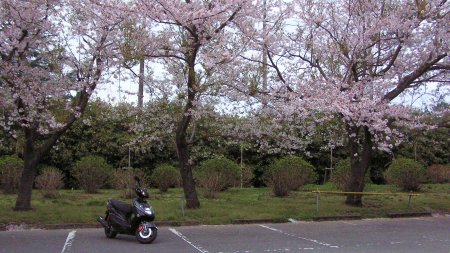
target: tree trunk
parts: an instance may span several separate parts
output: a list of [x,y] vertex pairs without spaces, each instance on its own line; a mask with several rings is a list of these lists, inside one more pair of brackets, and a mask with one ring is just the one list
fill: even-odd
[[179,168],[186,201],[186,208],[191,209],[200,208],[200,204],[196,190],[194,178],[193,179],[192,167],[189,161],[190,159],[188,142],[187,141],[187,131],[192,117],[191,112],[194,108],[194,102],[197,90],[196,85],[195,62],[195,58],[198,47],[194,47],[187,55],[189,69],[188,70],[187,93],[187,99],[185,107],[176,131],[176,147],[179,160]]
[[176,136],[176,147],[179,160],[179,167],[180,173],[182,180],[182,184],[185,196],[186,202],[186,208],[191,209],[195,209],[200,207],[200,203],[198,197],[195,186],[195,182],[193,177],[192,168],[189,162],[189,147],[186,138],[187,129],[189,125],[191,118],[189,111],[193,103],[188,101],[188,104],[187,104],[181,120],[177,129]]
[[144,57],[142,57],[139,61],[139,80],[138,99],[138,109],[141,110],[142,110],[143,106],[143,100],[144,86],[145,70],[144,66],[145,67],[144,63],[145,63]]
[[[19,191],[14,210],[19,211],[31,210],[31,198],[33,185],[37,170],[37,165],[45,154],[49,152],[63,133],[67,131],[79,117],[77,115],[78,113],[82,114],[85,110],[93,90],[95,90],[97,83],[101,76],[102,72],[103,61],[101,57],[95,56],[92,60],[93,64],[95,61],[96,68],[89,70],[93,72],[92,79],[88,84],[89,86],[78,92],[73,104],[73,109],[77,108],[66,118],[64,126],[45,136],[40,135],[37,130],[39,122],[21,122],[29,126],[20,128],[24,131],[25,141],[23,154],[24,160],[24,168],[20,180]],[[22,116],[26,115],[27,111],[26,106],[20,98],[15,101]],[[104,44],[107,38],[106,34],[103,34],[100,40],[100,44]]]
[[[351,175],[350,180],[347,184],[347,191],[354,192],[363,192],[365,185],[365,174],[368,170],[368,169],[372,155],[372,146],[371,135],[367,127],[349,127],[348,125],[347,130],[349,138],[348,143],[348,148],[351,164]],[[362,206],[362,195],[356,194],[348,194],[345,204],[349,205],[356,206]]]
[[[17,211],[24,211],[31,210],[31,204],[32,190],[37,170],[37,165],[41,160],[44,155],[48,153],[55,144],[58,139],[73,123],[76,120],[74,119],[65,126],[65,127],[54,133],[44,141],[41,142],[38,139],[38,134],[36,128],[24,128],[25,142],[23,151],[24,167],[21,177],[19,187],[19,191],[14,210]],[[39,141],[42,145],[36,145]]]
[[189,161],[189,152],[187,143],[185,139],[182,135],[177,133],[176,141],[177,145],[177,151],[179,158],[179,167],[180,173],[182,180],[182,186],[184,191],[186,202],[186,208],[191,209],[195,209],[200,207],[200,204],[196,190],[195,183],[193,176],[191,164],[190,166]]
[[28,136],[28,140],[26,141],[23,153],[24,163],[24,168],[20,180],[19,191],[14,210],[17,211],[24,211],[31,210],[31,202],[32,190],[35,177],[37,170],[37,165],[40,158],[38,154],[35,151],[33,147],[33,142],[32,137]]

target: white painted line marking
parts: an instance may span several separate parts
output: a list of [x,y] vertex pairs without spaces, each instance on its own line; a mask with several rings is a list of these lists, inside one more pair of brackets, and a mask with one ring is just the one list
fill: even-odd
[[298,223],[298,221],[292,218],[289,218],[288,221],[292,223]]
[[332,248],[338,248],[340,247],[336,246],[323,242],[320,242],[320,241],[308,238],[298,236],[294,234],[291,234],[275,228],[269,226],[263,225],[258,225],[260,226],[267,229],[289,236],[304,240],[308,241],[324,246]]
[[170,231],[179,237],[193,247],[199,251],[199,252],[204,253],[209,253],[207,252],[209,251],[205,250],[199,246],[197,246],[187,239],[187,237],[183,235],[183,234],[176,230],[172,228],[169,228]]
[[74,230],[70,232],[69,233],[66,240],[63,248],[61,252],[61,253],[65,253],[70,251],[70,248],[72,244],[75,237],[76,231],[77,230]]

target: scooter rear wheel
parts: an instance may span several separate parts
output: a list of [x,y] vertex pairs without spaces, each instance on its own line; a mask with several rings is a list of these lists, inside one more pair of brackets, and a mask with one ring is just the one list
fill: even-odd
[[117,236],[117,232],[112,230],[111,227],[106,227],[108,228],[104,228],[105,233],[106,237],[112,239],[116,237]]

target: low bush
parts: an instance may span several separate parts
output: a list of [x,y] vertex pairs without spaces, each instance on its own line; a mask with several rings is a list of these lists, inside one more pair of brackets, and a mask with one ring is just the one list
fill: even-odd
[[213,158],[215,159],[210,159],[203,162],[195,169],[195,179],[199,186],[205,190],[205,197],[210,198],[214,198],[217,192],[225,190],[232,186],[237,185],[239,181],[240,169],[238,165],[232,161],[226,158]]
[[122,191],[122,196],[125,198],[131,198],[135,196],[135,191],[136,185],[135,178],[136,176],[140,178],[140,183],[143,187],[147,185],[148,181],[146,177],[144,172],[140,169],[128,167],[124,167],[126,168],[116,169],[113,174],[113,180],[112,178],[114,188]]
[[73,169],[73,176],[77,181],[81,189],[85,190],[88,193],[95,193],[106,184],[112,171],[111,167],[102,157],[96,156],[88,156],[82,158],[78,161],[76,163]]
[[273,163],[270,167],[265,178],[266,184],[272,188],[274,195],[280,197],[288,195],[290,191],[295,190],[306,184],[315,182],[316,178],[316,174],[314,172],[314,167],[303,159],[299,157],[293,156],[289,156],[281,159]]
[[239,171],[240,169],[239,176],[239,183],[242,184],[243,187],[248,187],[252,186],[252,182],[255,176],[254,173],[254,169],[253,167],[248,165],[244,165],[241,169],[240,165],[239,168],[240,166]]
[[337,163],[334,170],[332,171],[331,182],[333,182],[338,189],[342,191],[348,191],[347,186],[351,176],[351,168],[350,159],[348,158],[343,160],[342,160]]
[[385,176],[388,183],[394,184],[400,188],[405,191],[416,191],[420,189],[420,184],[424,181],[426,174],[426,170],[424,166],[420,163],[412,159],[404,158],[398,158],[393,160],[391,164],[385,173]]
[[[351,175],[351,162],[349,158],[342,160],[337,163],[334,170],[333,171],[331,177],[331,182],[333,182],[338,189],[342,191],[348,191],[349,189],[347,188],[350,181]],[[365,183],[372,183],[372,182],[370,178],[370,172],[366,170],[365,179],[364,177]]]
[[156,167],[152,174],[152,184],[156,186],[160,191],[161,192],[167,192],[167,191],[170,187],[174,187],[179,185],[180,183],[181,177],[180,179],[180,174],[177,168],[171,165],[167,164],[163,164]]
[[54,167],[46,167],[44,168],[43,168],[40,175],[36,177],[35,184],[36,182],[36,188],[40,190],[43,197],[46,198],[55,198],[57,195],[57,190],[61,189],[64,185],[63,180],[63,173],[58,169]]
[[430,183],[438,183],[438,184],[442,183],[446,183],[450,182],[450,165],[436,164],[432,165],[427,168],[427,177]]
[[14,194],[18,192],[20,181],[21,175],[23,170],[24,164],[22,159],[16,156],[2,156],[0,159],[0,170],[1,186],[5,194]]

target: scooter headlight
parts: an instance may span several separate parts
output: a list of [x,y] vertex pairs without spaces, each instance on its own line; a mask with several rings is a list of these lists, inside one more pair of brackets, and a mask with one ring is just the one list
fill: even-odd
[[153,214],[153,210],[150,208],[146,207],[144,210],[144,211],[146,214],[151,215]]

